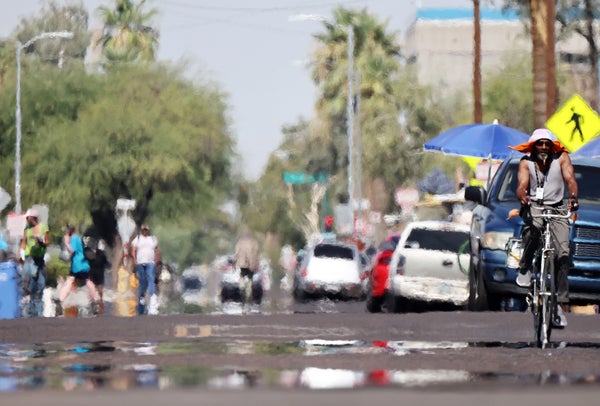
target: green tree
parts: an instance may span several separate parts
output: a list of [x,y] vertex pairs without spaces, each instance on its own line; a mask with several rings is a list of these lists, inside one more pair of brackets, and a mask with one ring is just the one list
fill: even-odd
[[35,36],[45,32],[67,31],[74,33],[73,38],[67,40],[61,39],[45,39],[34,43],[22,52],[29,54],[35,53],[41,60],[56,66],[63,66],[63,64],[75,62],[82,66],[90,39],[90,34],[88,30],[88,13],[82,4],[72,4],[62,5],[54,0],[49,0],[36,15],[22,18],[14,33],[19,42],[25,43]]
[[484,98],[485,122],[489,123],[496,119],[502,124],[510,127],[519,129],[527,133],[534,128],[533,105],[533,94],[529,92],[524,92],[523,89],[530,89],[532,85],[532,79],[531,58],[529,54],[524,52],[511,52],[505,56],[501,67],[486,72],[486,80],[484,84]]
[[[390,122],[396,120],[398,116],[393,93],[393,81],[397,78],[400,67],[399,61],[400,49],[395,40],[396,34],[387,32],[387,23],[382,23],[365,10],[358,12],[339,7],[334,12],[333,22],[324,21],[325,33],[316,34],[315,38],[322,44],[314,53],[312,65],[312,77],[319,90],[320,96],[316,103],[318,125],[314,126],[312,137],[324,142],[320,147],[330,158],[328,165],[322,164],[320,168],[330,173],[336,172],[344,167],[347,161],[339,157],[347,156],[347,148],[343,148],[346,131],[346,113],[348,85],[348,30],[352,30],[354,35],[353,54],[355,70],[360,74],[361,120],[370,120],[369,112],[376,110],[381,114],[381,108],[385,109],[384,113],[392,112],[389,117],[384,117],[384,121]],[[364,138],[369,138],[369,134],[364,134]]]
[[159,34],[157,30],[150,25],[152,20],[158,13],[157,9],[145,10],[146,0],[141,0],[137,3],[132,0],[114,0],[114,9],[106,6],[100,6],[97,11],[104,24],[102,36],[95,41],[95,45],[101,45],[103,55],[108,65],[119,63],[144,62],[151,62],[155,60],[158,44]]
[[289,125],[282,127],[283,140],[279,148],[270,157],[263,174],[258,181],[252,183],[247,186],[247,202],[240,205],[243,221],[252,229],[264,233],[272,233],[278,236],[282,244],[291,243],[296,247],[301,247],[305,241],[301,231],[304,209],[309,206],[308,185],[287,185],[282,178],[285,171],[307,171],[307,164],[313,157],[307,152],[311,150],[307,120],[300,119],[296,124]]
[[[400,49],[396,42],[397,33],[387,32],[387,22],[382,23],[365,10],[358,11],[339,8],[334,11],[333,22],[324,22],[325,32],[314,35],[321,44],[314,53],[312,67],[312,77],[319,90],[320,96],[316,103],[317,116],[311,127],[311,138],[318,140],[320,154],[312,155],[320,165],[310,166],[311,171],[321,170],[333,175],[341,175],[345,170],[348,160],[348,148],[346,115],[348,92],[348,33],[352,29],[354,39],[353,48],[354,70],[360,73],[360,81],[354,85],[360,98],[359,127],[361,131],[362,160],[365,178],[370,179],[383,176],[384,168],[373,160],[376,156],[380,163],[380,153],[386,154],[397,145],[399,124],[398,120],[401,109],[396,92],[400,88],[396,85],[401,76]],[[332,186],[334,195],[342,195],[347,188],[343,182],[348,176],[337,176],[338,182]]]
[[[47,125],[52,122],[62,122],[65,127],[72,125],[78,118],[81,110],[89,104],[93,103],[99,92],[99,83],[96,76],[88,76],[80,65],[71,69],[59,69],[55,66],[41,62],[35,58],[23,58],[21,87],[22,137],[21,147],[22,161],[22,186],[23,208],[30,204],[44,202],[45,198],[32,201],[29,195],[34,184],[30,183],[29,172],[31,168],[25,165],[26,160],[37,161],[41,158],[35,155],[27,158],[38,145],[44,145],[48,142],[47,133]],[[8,56],[12,64],[6,75],[6,86],[0,87],[0,182],[13,197],[16,128],[15,117],[15,80],[14,47]]]
[[556,17],[561,25],[560,37],[566,39],[573,35],[578,35],[584,38],[588,45],[589,76],[591,79],[591,90],[586,94],[592,107],[597,110],[600,106],[599,95],[600,87],[598,59],[600,58],[600,52],[598,48],[597,39],[599,34],[597,20],[599,16],[600,4],[600,0],[559,0],[557,8],[557,13]]
[[[23,206],[38,202],[48,203],[52,214],[51,225],[56,230],[67,220],[83,224],[91,220],[109,242],[116,236],[115,205],[117,198],[135,199],[137,203],[133,216],[138,224],[151,217],[154,224],[168,223],[189,230],[197,229],[194,235],[201,236],[209,233],[204,224],[226,223],[218,208],[230,190],[230,161],[233,154],[234,140],[229,132],[224,95],[210,83],[202,85],[183,79],[181,71],[165,67],[147,68],[133,68],[114,70],[110,74],[78,79],[95,82],[97,91],[95,100],[77,110],[75,121],[59,116],[50,116],[34,133],[39,134],[35,142],[26,144],[23,159]],[[59,100],[69,100],[68,89],[81,85],[57,78],[48,80],[47,90],[63,96]]]

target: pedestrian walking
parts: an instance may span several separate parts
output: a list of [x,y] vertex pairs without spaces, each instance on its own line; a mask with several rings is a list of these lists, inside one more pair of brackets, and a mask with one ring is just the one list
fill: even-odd
[[236,244],[234,259],[235,264],[240,270],[240,289],[245,303],[249,304],[251,298],[254,304],[260,304],[262,297],[262,286],[260,282],[253,284],[253,277],[255,273],[259,271],[259,244],[250,231],[246,231]]
[[84,283],[87,286],[91,302],[93,314],[97,314],[99,309],[99,302],[100,298],[96,290],[96,286],[90,278],[90,265],[84,254],[84,248],[82,240],[75,226],[70,224],[65,227],[65,232],[63,238],[65,247],[71,254],[71,263],[70,272],[64,284],[61,288],[59,294],[59,299],[62,304],[76,285],[83,286]]
[[46,283],[47,273],[45,263],[45,256],[48,244],[50,243],[49,230],[48,226],[39,220],[39,216],[38,211],[32,208],[27,210],[25,214],[26,224],[23,237],[20,246],[19,258],[20,262],[23,266],[24,279],[26,280],[27,291],[30,296],[30,300],[27,306],[26,316],[31,317],[43,316],[43,303],[42,298]]
[[101,239],[87,235],[84,239],[84,254],[90,266],[89,277],[96,287],[99,299],[98,305],[99,305],[98,314],[104,314],[103,289],[106,269],[110,266],[106,253],[106,243]]
[[[156,292],[156,266],[155,262],[157,258],[161,258],[158,246],[158,241],[156,237],[151,235],[149,226],[146,224],[141,225],[141,232],[135,237],[131,243],[132,251],[132,258],[135,272],[139,282],[138,299],[137,311],[138,315],[144,314],[147,301],[148,303],[148,314],[153,315],[158,314],[158,298]],[[149,301],[146,297],[146,291],[148,291]]]

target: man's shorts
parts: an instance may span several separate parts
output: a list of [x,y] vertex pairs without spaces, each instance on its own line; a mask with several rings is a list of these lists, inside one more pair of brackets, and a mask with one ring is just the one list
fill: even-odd
[[250,279],[252,279],[253,275],[254,274],[250,268],[240,268],[241,273],[241,277],[247,277]]
[[97,286],[105,284],[104,283],[104,269],[95,269],[91,268],[89,272],[89,277],[92,282]]
[[89,272],[79,272],[75,273],[71,273],[73,274],[71,275],[75,277],[75,282],[78,287],[84,286],[89,278]]

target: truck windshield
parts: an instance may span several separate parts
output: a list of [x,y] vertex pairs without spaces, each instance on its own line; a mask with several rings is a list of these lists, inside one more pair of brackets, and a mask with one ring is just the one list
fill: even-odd
[[503,180],[498,193],[498,201],[516,201],[518,200],[515,192],[518,184],[517,171],[518,173],[518,162],[514,163],[516,164],[511,164],[507,170],[505,171]]
[[[600,174],[600,167],[593,166],[579,165],[574,164],[575,175],[579,191],[579,201],[589,203],[600,203],[600,188],[596,187]],[[510,165],[505,172],[501,185],[498,191],[498,201],[517,201],[515,190],[516,190],[518,182],[517,177],[518,167],[518,163]],[[568,199],[568,189],[565,184],[565,199]]]

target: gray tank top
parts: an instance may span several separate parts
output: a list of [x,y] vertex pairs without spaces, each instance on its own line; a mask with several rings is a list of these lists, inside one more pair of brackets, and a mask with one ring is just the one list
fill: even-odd
[[530,195],[533,201],[535,198],[537,187],[543,187],[543,204],[552,205],[563,201],[564,197],[564,181],[558,157],[560,156],[555,154],[550,165],[549,172],[545,175],[536,168],[535,161],[530,157],[527,158],[530,175]]

